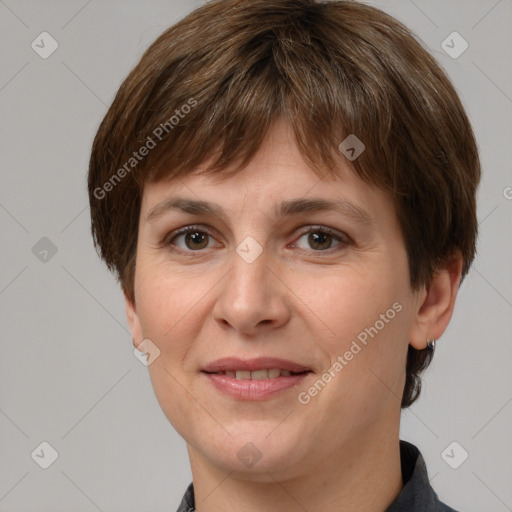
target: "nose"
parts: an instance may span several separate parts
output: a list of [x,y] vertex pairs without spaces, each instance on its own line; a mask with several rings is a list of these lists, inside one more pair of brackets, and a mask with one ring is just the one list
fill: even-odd
[[288,322],[290,314],[288,296],[290,292],[281,279],[277,277],[279,271],[269,252],[265,250],[253,261],[247,260],[234,251],[232,261],[232,266],[222,283],[213,311],[214,317],[223,329],[230,328],[245,336],[255,336],[263,332],[267,332],[282,326]]

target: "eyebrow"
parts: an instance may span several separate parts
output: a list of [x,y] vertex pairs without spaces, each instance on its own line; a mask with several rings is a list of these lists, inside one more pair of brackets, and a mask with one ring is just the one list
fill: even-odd
[[[277,205],[274,210],[275,216],[279,218],[292,215],[297,215],[306,212],[310,212],[333,211],[350,218],[362,224],[371,225],[373,222],[371,216],[363,209],[345,200],[341,200],[333,201],[320,198],[316,198],[308,199],[300,198],[295,200],[284,201]],[[207,201],[186,199],[187,198],[173,198],[162,202],[153,207],[146,217],[146,222],[154,222],[164,215],[167,211],[178,211],[194,215],[215,216],[228,224],[228,218],[225,212],[219,205]]]

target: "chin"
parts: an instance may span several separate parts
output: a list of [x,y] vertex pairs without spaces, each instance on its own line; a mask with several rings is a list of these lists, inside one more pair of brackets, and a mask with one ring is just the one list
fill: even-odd
[[[282,432],[276,433],[276,423],[269,428],[254,430],[239,430],[231,436],[225,433],[207,445],[203,442],[195,443],[196,450],[198,450],[216,466],[224,470],[232,472],[243,479],[265,482],[274,482],[270,474],[293,474],[293,467],[300,467],[301,460],[304,456],[303,436],[300,436],[298,432]],[[207,435],[201,439],[207,439]],[[297,446],[301,446],[300,451]]]

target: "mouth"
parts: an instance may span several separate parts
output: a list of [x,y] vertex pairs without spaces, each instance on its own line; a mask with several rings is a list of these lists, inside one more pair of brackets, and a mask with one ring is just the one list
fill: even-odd
[[211,363],[201,370],[211,384],[222,393],[239,400],[262,400],[270,398],[287,390],[297,387],[307,375],[314,373],[312,369],[292,361],[274,358],[265,357],[247,360],[237,358],[224,358]]
[[239,380],[258,380],[275,379],[281,377],[288,377],[297,375],[301,375],[306,373],[310,373],[310,370],[306,370],[301,372],[293,372],[289,370],[278,368],[272,368],[268,369],[262,369],[253,371],[243,370],[230,370],[215,372],[204,372],[207,373],[217,375],[224,375],[227,377]]
[[273,357],[261,357],[249,359],[245,359],[237,357],[225,357],[211,362],[204,367],[202,371],[207,373],[224,374],[229,377],[244,380],[252,379],[257,380],[271,378],[277,378],[281,376],[288,376],[312,371],[312,369],[302,364],[289,360]]

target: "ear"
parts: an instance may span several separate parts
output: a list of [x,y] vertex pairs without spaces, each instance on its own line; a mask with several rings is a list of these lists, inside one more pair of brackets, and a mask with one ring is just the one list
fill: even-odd
[[135,302],[130,299],[124,291],[125,309],[128,324],[131,331],[132,337],[132,342],[135,349],[143,341],[143,337],[142,332],[140,321],[136,310],[136,306]]
[[453,313],[455,302],[461,279],[462,263],[462,256],[458,253],[453,256],[440,268],[436,272],[428,288],[424,288],[418,295],[420,299],[417,314],[411,332],[409,339],[410,345],[419,350],[423,349],[427,347],[427,340],[432,339],[438,340],[442,335],[446,329],[451,319]]

